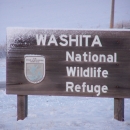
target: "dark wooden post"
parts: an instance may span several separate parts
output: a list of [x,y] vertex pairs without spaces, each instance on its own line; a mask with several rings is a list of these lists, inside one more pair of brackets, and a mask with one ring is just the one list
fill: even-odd
[[[122,98],[114,98],[114,118],[120,121],[124,121],[124,99]],[[115,0],[112,0],[111,7],[111,13],[110,24],[110,28],[113,28],[114,26],[114,14]]]
[[17,120],[22,120],[26,118],[28,113],[28,95],[17,95]]
[[110,24],[110,28],[113,28],[114,26],[114,12],[115,0],[112,0],[111,7],[111,11]]
[[124,99],[118,98],[114,98],[114,118],[120,121],[124,121]]

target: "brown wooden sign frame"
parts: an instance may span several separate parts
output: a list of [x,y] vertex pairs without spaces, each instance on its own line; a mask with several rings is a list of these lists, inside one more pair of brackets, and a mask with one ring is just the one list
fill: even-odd
[[[17,120],[23,119],[27,117],[28,109],[28,94],[66,95],[77,96],[89,96],[112,97],[116,97],[117,102],[114,105],[114,118],[120,121],[124,121],[124,100],[121,100],[122,97],[130,97],[129,92],[129,54],[130,30],[52,30],[38,29],[10,28],[7,32],[7,71],[6,90],[7,94],[17,94]],[[40,90],[40,82],[46,77],[45,72],[53,74],[57,73],[60,75],[56,82],[51,79],[56,79],[56,77],[48,78],[50,83],[54,83],[58,84],[52,89],[46,89],[46,84],[41,86],[42,88]],[[44,74],[38,79],[30,78],[34,76],[29,77],[30,75],[30,66],[35,67],[36,63],[40,63],[37,68],[44,68],[35,71],[36,75],[39,70]],[[65,90],[61,82],[64,82],[61,77],[65,79],[67,76],[72,79],[78,84],[72,87],[73,83],[72,81],[67,82],[68,86],[67,91],[69,93],[65,93]],[[53,63],[57,59],[54,65],[58,68],[54,71],[45,67],[46,63],[45,60],[51,55],[51,59],[48,63]],[[80,92],[81,88],[79,82],[85,79],[85,77],[87,82],[82,82],[82,90],[84,91],[87,86],[86,83],[93,83],[92,87],[94,89],[87,89],[90,94],[83,92]],[[98,80],[104,87],[100,88],[103,93],[99,92],[99,85],[96,85]],[[87,69],[82,70],[86,63]],[[62,46],[62,48],[57,48],[58,44]],[[62,68],[66,68],[66,70],[60,72]],[[61,57],[65,54],[66,52],[66,57]],[[101,74],[101,68],[104,69]],[[69,91],[75,92],[70,94]],[[51,68],[55,68],[53,64]],[[67,75],[63,73],[66,71]],[[39,60],[39,56],[42,57]],[[92,92],[92,90],[98,93]],[[61,62],[59,66],[59,61]],[[31,88],[27,86],[32,86]],[[45,57],[43,56],[45,53]]]
[[[8,28],[7,33],[7,68],[6,72],[7,77],[6,82],[6,90],[7,94],[28,95],[49,95],[72,96],[105,97],[124,98],[130,98],[130,89],[129,85],[130,81],[129,79],[130,75],[129,69],[130,65],[130,31],[125,29],[126,30],[61,30],[37,29],[15,28]],[[26,79],[25,71],[29,72],[28,77],[30,74],[29,66],[33,68],[35,66],[31,64],[37,63],[30,59],[30,64],[25,67],[25,55],[36,56],[44,56],[45,58],[45,71],[45,76],[41,82],[36,83],[32,83]],[[37,68],[38,70],[34,72],[40,71],[40,65]],[[32,80],[36,80],[32,78]]]

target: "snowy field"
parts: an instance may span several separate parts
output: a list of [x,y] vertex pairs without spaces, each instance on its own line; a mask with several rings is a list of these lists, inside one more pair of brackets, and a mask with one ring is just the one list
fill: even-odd
[[6,81],[6,59],[4,58],[0,58],[0,82],[3,81],[1,82]]
[[[29,95],[28,104],[28,116],[25,120],[21,120],[17,121],[17,96],[15,95],[6,95],[5,89],[0,89],[0,130],[130,130],[130,99],[125,99],[125,120],[124,122],[120,122],[114,119],[113,112],[114,114],[113,99],[111,98],[100,98],[80,97],[70,97],[48,96],[33,96]],[[5,63],[5,59],[0,59],[0,77],[2,81],[5,80],[5,71],[6,67]]]

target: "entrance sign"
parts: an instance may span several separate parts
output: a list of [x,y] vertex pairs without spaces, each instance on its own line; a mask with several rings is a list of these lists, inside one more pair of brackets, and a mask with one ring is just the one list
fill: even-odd
[[6,90],[7,94],[28,95],[54,95],[75,96],[104,97],[125,98],[130,98],[130,56],[130,30],[125,29],[119,30],[60,30],[38,29],[16,28],[8,28],[7,31],[7,85]]

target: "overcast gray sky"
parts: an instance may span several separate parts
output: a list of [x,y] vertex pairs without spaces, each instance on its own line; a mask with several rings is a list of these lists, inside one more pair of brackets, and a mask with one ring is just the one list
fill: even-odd
[[[7,41],[6,40],[6,27],[25,27],[52,28],[79,28],[83,29],[88,28],[109,28],[110,17],[111,1],[112,0],[59,0],[20,0],[22,1],[14,0],[0,0],[0,43]],[[130,21],[130,0],[115,0],[115,23],[125,21]]]

